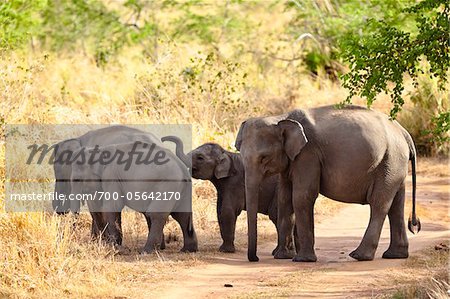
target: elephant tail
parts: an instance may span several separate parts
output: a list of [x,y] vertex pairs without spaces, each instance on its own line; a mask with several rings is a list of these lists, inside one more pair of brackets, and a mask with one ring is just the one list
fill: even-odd
[[421,224],[419,219],[416,214],[416,155],[416,151],[414,143],[411,137],[408,132],[404,131],[404,134],[409,147],[410,154],[409,159],[411,161],[412,179],[412,212],[408,220],[408,228],[413,234],[418,233],[421,229]]
[[161,140],[163,142],[169,141],[175,143],[176,147],[176,154],[179,159],[189,168],[190,168],[192,163],[191,162],[190,158],[184,153],[184,148],[182,140],[179,137],[175,136],[164,136],[166,137],[162,137]]

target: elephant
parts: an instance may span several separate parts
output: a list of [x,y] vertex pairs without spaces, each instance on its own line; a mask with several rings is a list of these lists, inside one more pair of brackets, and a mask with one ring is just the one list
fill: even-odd
[[[171,152],[162,146],[159,141],[151,144],[140,141],[94,148],[83,148],[74,153],[74,157],[82,157],[81,151],[93,153],[95,151],[99,154],[98,162],[93,163],[85,159],[80,158],[72,165],[71,184],[71,193],[76,194],[84,194],[91,195],[91,199],[86,201],[91,212],[100,212],[105,219],[107,232],[111,243],[118,245],[121,241],[121,229],[117,216],[125,206],[143,213],[149,226],[148,238],[143,251],[148,253],[160,248],[163,243],[163,228],[170,214],[179,223],[183,233],[184,245],[181,251],[188,252],[196,252],[198,248],[197,238],[193,224],[192,213],[179,208],[182,202],[186,203],[187,197],[191,195],[190,175],[185,165]],[[113,160],[118,156],[123,158],[124,153],[128,154],[126,161]],[[173,193],[179,193],[179,198],[173,197]],[[102,159],[111,159],[106,163],[102,163]],[[146,163],[141,160],[145,155]],[[178,201],[181,197],[185,201]]]
[[[222,245],[219,247],[219,251],[224,252],[231,253],[235,252],[234,240],[235,238],[235,227],[237,218],[244,209],[245,212],[245,185],[244,181],[245,177],[242,161],[240,154],[227,151],[219,145],[215,143],[207,143],[202,145],[185,155],[183,149],[183,145],[180,139],[174,136],[167,136],[162,138],[162,141],[170,141],[176,143],[176,155],[183,161],[187,161],[187,165],[191,165],[192,177],[198,179],[211,181],[217,191],[217,214],[221,236],[223,241]],[[275,226],[277,225],[277,196],[278,176],[272,176],[264,180],[259,196],[258,208],[258,212],[268,216]],[[277,255],[278,245],[271,254],[278,258],[284,258]],[[289,249],[293,248],[292,237],[289,242]]]
[[[72,171],[72,165],[69,163],[57,162],[66,155],[70,155],[83,147],[104,146],[114,144],[124,143],[138,140],[148,142],[156,142],[160,141],[157,137],[149,133],[134,128],[117,125],[90,131],[77,138],[73,138],[62,141],[58,143],[54,146],[54,156],[55,162],[53,166],[56,181],[55,186],[55,193],[63,194],[66,199],[71,192],[70,185],[70,178]],[[77,213],[80,209],[80,201],[58,200],[53,200],[52,205],[57,214],[64,214],[70,211]],[[99,237],[104,230],[104,226],[103,215],[98,212],[90,212],[93,219],[91,233],[93,238]],[[116,215],[118,223],[121,223],[120,214]]]
[[[187,155],[192,157],[192,177],[199,179],[211,181],[217,191],[217,215],[223,244],[220,246],[219,251],[224,252],[235,252],[234,242],[236,221],[242,210],[245,210],[245,195],[244,170],[241,159],[239,154],[226,151],[217,144],[211,143],[207,143],[193,150]],[[277,176],[273,176],[266,179],[262,184],[258,205],[258,212],[269,216],[269,218],[276,227],[277,215],[276,195],[277,193]]]
[[[408,242],[404,219],[405,183],[409,160],[412,165],[412,212],[407,225],[411,232],[420,231],[420,221],[416,214],[416,152],[413,140],[409,134],[401,125],[384,114],[362,107],[350,105],[339,107],[331,105],[302,110],[294,110],[283,115],[251,118],[242,123],[238,132],[235,144],[241,154],[245,170],[246,202],[248,217],[248,260],[255,262],[259,260],[257,253],[257,226],[258,194],[264,178],[276,174],[280,175],[278,203],[278,227],[282,242],[293,226],[292,211],[295,215],[295,223],[298,236],[297,253],[292,260],[296,262],[315,262],[317,258],[314,249],[314,203],[319,193],[333,200],[347,203],[370,204],[370,221],[360,245],[350,253],[351,257],[359,261],[372,260],[377,248],[383,224],[387,214],[390,222],[390,245],[383,254],[383,258],[408,258]],[[286,244],[279,244],[282,250],[287,251]]]

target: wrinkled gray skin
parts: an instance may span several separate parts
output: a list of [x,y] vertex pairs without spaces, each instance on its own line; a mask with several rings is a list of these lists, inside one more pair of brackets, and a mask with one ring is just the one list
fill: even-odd
[[[84,147],[105,146],[113,144],[125,143],[134,141],[153,142],[160,142],[156,136],[140,130],[124,126],[112,126],[96,130],[93,130],[77,138],[65,140],[56,144],[54,153],[56,161],[62,155],[67,155],[67,153],[73,153]],[[54,172],[56,181],[55,186],[55,192],[66,195],[71,194],[70,182],[70,178],[72,171],[72,165],[54,163]],[[63,201],[54,200],[52,203],[54,211],[59,214],[64,214],[70,211],[78,213],[80,209],[80,201]],[[105,224],[102,213],[92,212],[91,215],[93,220],[91,233],[93,238],[99,237],[104,230]],[[115,215],[119,224],[121,223],[120,213]]]
[[[183,146],[181,142],[178,138],[171,136],[162,138],[163,142],[168,140],[177,143],[176,152],[178,157],[183,161],[188,161],[187,164],[191,166],[192,176],[197,179],[208,180],[212,182],[217,191],[217,215],[223,244],[220,246],[219,251],[232,253],[235,252],[234,240],[235,238],[235,227],[237,218],[245,208],[245,175],[241,157],[239,153],[234,153],[224,150],[220,145],[213,143],[204,144],[185,155],[183,151]],[[259,196],[258,208],[258,212],[269,216],[269,218],[276,227],[277,219],[277,192],[278,176],[273,176],[264,180]],[[272,253],[277,258],[277,246]],[[291,248],[293,247],[292,238],[289,243]]]
[[[245,175],[244,168],[240,154],[230,152],[225,150],[217,144],[209,143],[196,148],[188,154],[192,159],[192,175],[194,178],[211,181],[217,190],[217,213],[221,235],[223,242],[219,249],[221,252],[235,252],[234,242],[236,221],[242,210],[246,210],[245,205]],[[258,198],[258,212],[269,216],[269,218],[276,227],[277,221],[277,195],[278,175],[266,178],[262,183]],[[278,245],[271,254],[277,258]],[[293,248],[292,239],[291,237],[287,247]]]
[[[415,213],[415,165],[416,151],[410,135],[395,121],[390,121],[387,115],[356,106],[348,106],[339,110],[332,105],[305,110],[295,110],[286,114],[272,117],[252,118],[242,123],[236,141],[236,147],[240,150],[245,168],[246,198],[248,218],[248,261],[259,261],[256,254],[257,238],[257,214],[258,196],[263,178],[280,173],[278,216],[279,234],[285,235],[289,233],[293,225],[292,219],[284,216],[294,211],[297,233],[300,237],[297,245],[297,254],[293,260],[300,262],[313,262],[317,260],[314,248],[314,203],[319,193],[329,198],[342,202],[350,203],[369,204],[371,212],[369,225],[359,246],[349,255],[358,260],[373,260],[386,214],[390,222],[391,239],[389,247],[383,254],[383,258],[408,258],[408,243],[404,220],[405,180],[408,169],[408,161],[412,160],[413,184],[413,208],[409,224],[411,232],[416,225],[420,231],[420,223]],[[282,250],[288,251],[285,244],[279,244]]]
[[[130,169],[125,170],[123,165],[115,163],[109,163],[105,165],[98,163],[91,164],[85,163],[72,165],[71,185],[72,193],[93,194],[97,191],[102,191],[111,194],[118,194],[117,200],[111,201],[88,201],[89,210],[102,211],[110,243],[118,244],[122,237],[121,228],[116,216],[126,206],[144,214],[149,225],[148,237],[143,251],[149,253],[160,248],[164,242],[163,228],[170,214],[180,225],[183,233],[184,245],[181,251],[190,252],[196,252],[198,248],[197,237],[193,226],[192,213],[188,212],[170,212],[175,210],[177,202],[173,199],[169,202],[146,200],[127,200],[128,194],[158,192],[171,191],[189,195],[190,187],[186,182],[190,181],[190,175],[186,167],[173,153],[159,145],[159,139],[156,143],[156,151],[164,151],[169,162],[162,165],[133,163]],[[106,152],[113,153],[119,150],[126,153],[132,151],[135,142],[131,143],[113,145],[100,148],[100,152]],[[142,152],[148,151],[148,144],[141,143],[136,149]],[[165,204],[164,212],[155,207],[160,204]],[[167,179],[175,181],[168,186]],[[79,180],[91,180],[80,183]],[[110,212],[114,209],[117,213]]]

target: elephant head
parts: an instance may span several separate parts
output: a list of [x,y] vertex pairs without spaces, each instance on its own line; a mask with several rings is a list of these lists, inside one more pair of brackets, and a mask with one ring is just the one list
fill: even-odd
[[241,153],[242,158],[245,170],[246,204],[248,224],[248,257],[249,261],[257,261],[259,260],[256,254],[257,244],[257,224],[258,196],[261,183],[264,178],[278,173],[282,173],[288,170],[289,165],[301,151],[308,141],[302,125],[296,120],[290,119],[285,115],[276,117],[254,118],[248,120],[242,123],[235,143],[236,147]]
[[197,179],[208,180],[212,180],[225,178],[233,175],[235,172],[232,159],[229,153],[223,149],[220,145],[213,143],[207,143],[195,149],[188,154],[192,160],[192,176]]
[[[79,140],[75,138],[76,139],[70,139],[60,142],[54,146],[54,163],[53,165],[55,177],[55,192],[58,194],[63,194],[66,199],[71,192],[71,186],[70,181],[72,170],[72,161],[75,152],[81,148],[81,144]],[[79,202],[74,202],[72,203],[68,200],[53,200],[52,203],[53,209],[58,214],[64,214],[70,211],[77,212],[79,211]]]
[[180,138],[175,136],[166,136],[161,138],[162,142],[170,141],[176,144],[176,156],[181,159],[186,166],[192,170],[192,176],[197,179],[208,180],[220,179],[231,176],[234,172],[232,159],[229,155],[220,145],[213,143],[207,143],[193,150],[187,154],[184,153],[183,144]]

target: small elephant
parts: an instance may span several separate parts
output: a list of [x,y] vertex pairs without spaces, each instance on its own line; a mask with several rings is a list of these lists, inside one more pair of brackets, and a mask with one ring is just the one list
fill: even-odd
[[[90,131],[82,136],[62,141],[58,143],[54,146],[54,156],[55,160],[54,167],[54,172],[56,181],[55,186],[55,192],[62,194],[67,198],[71,192],[70,179],[72,171],[72,164],[64,162],[57,162],[61,159],[64,159],[64,156],[70,155],[84,147],[107,146],[107,145],[125,143],[135,141],[152,142],[159,141],[157,137],[151,134],[134,128],[117,125]],[[80,201],[58,200],[53,200],[52,205],[57,214],[64,214],[70,211],[78,213],[80,209]],[[102,235],[104,231],[104,224],[103,215],[98,212],[90,212],[93,220],[91,232],[93,239]],[[120,212],[117,216],[117,222],[121,223]]]
[[[127,159],[132,159],[130,164],[116,161],[105,163],[89,163],[78,161],[72,165],[71,184],[71,193],[76,194],[89,194],[93,196],[87,202],[90,211],[99,212],[104,217],[110,242],[117,244],[121,237],[121,227],[117,220],[117,215],[126,206],[144,214],[149,226],[148,238],[144,248],[144,252],[151,252],[156,249],[160,249],[163,242],[163,228],[169,215],[179,222],[183,233],[184,243],[182,251],[196,252],[198,248],[197,237],[193,226],[192,213],[187,211],[186,205],[183,209],[178,208],[182,204],[186,204],[186,200],[190,200],[191,185],[189,172],[184,164],[171,152],[161,146],[159,141],[151,144],[138,141],[130,143],[113,145],[97,148],[98,157],[120,157],[120,153],[128,153]],[[93,149],[82,148],[73,155],[80,158],[80,151],[91,152]],[[151,164],[139,162],[144,157]],[[178,199],[174,198],[174,193],[178,193]],[[191,207],[189,202],[187,207]]]
[[[188,161],[187,164],[191,166],[192,176],[197,179],[208,180],[212,182],[217,191],[217,215],[223,244],[220,246],[219,251],[224,252],[235,252],[234,240],[235,238],[235,227],[237,218],[243,210],[246,210],[245,203],[245,177],[244,168],[240,154],[227,151],[217,144],[213,143],[207,143],[197,148],[185,155],[183,151],[183,145],[177,137],[167,136],[161,140],[174,142],[176,145],[176,152],[182,161]],[[261,186],[258,205],[258,212],[269,216],[269,218],[277,227],[277,196],[278,176],[273,176],[265,179]],[[271,254],[278,258],[284,258],[286,257],[277,255],[278,245]],[[288,246],[293,249],[292,237]]]
[[[319,193],[336,201],[370,205],[370,221],[364,236],[358,248],[349,255],[359,261],[374,259],[385,217],[389,217],[391,236],[389,248],[383,253],[383,258],[408,258],[408,242],[404,220],[405,181],[408,171],[408,161],[412,162],[412,213],[408,225],[412,232],[420,230],[420,222],[416,215],[416,169],[416,151],[412,138],[401,125],[384,114],[361,107],[348,105],[340,109],[334,106],[326,106],[303,110],[296,110],[279,116],[252,118],[242,123],[236,139],[236,147],[241,153],[245,170],[246,200],[248,215],[248,261],[259,261],[256,254],[257,214],[261,187],[265,178],[275,174],[280,174],[278,205],[280,211],[277,215],[284,217],[294,211],[299,243],[296,244],[297,254],[293,260],[299,262],[313,262],[317,259],[314,249],[314,203]],[[279,217],[278,231],[281,236],[290,234],[293,224],[291,219]],[[281,250],[285,250],[286,244],[279,244]]]

